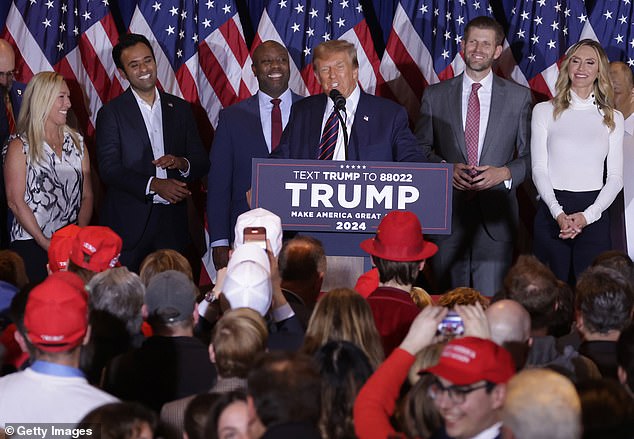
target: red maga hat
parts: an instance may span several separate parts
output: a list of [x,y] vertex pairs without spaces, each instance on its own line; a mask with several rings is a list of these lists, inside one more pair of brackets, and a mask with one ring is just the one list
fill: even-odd
[[48,251],[48,258],[49,268],[51,272],[55,272],[67,269],[68,262],[73,242],[75,237],[81,229],[78,225],[71,224],[60,229],[53,233]]
[[402,262],[417,261],[429,258],[437,252],[438,248],[436,244],[424,240],[421,224],[416,215],[410,212],[404,211],[392,211],[385,216],[380,223],[374,238],[368,239],[361,242],[360,247],[368,253],[383,259]]
[[445,379],[458,386],[469,385],[483,380],[497,384],[506,383],[515,373],[515,367],[510,352],[491,341],[475,337],[455,338],[444,347],[438,364],[420,372],[428,372]]
[[60,271],[50,275],[30,292],[25,309],[24,324],[30,341],[41,350],[49,352],[67,351],[81,344],[87,331],[88,323],[88,314],[87,295],[84,288],[84,284],[80,277],[73,273],[65,271]]
[[70,260],[77,265],[93,272],[101,272],[119,265],[118,261],[122,247],[122,241],[120,237],[108,227],[100,226],[86,226],[77,234],[73,242],[70,256]]

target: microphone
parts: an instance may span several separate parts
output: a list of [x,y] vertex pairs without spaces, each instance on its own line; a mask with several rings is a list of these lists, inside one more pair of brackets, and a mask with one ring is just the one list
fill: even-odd
[[345,156],[345,160],[348,161],[348,134],[345,120],[341,113],[342,111],[345,116],[346,112],[345,106],[346,100],[343,96],[340,91],[336,89],[332,89],[329,94],[329,98],[330,97],[334,103],[334,108],[336,115],[340,122],[342,128],[343,134]]
[[333,100],[335,108],[339,110],[345,111],[345,106],[346,100],[343,96],[340,91],[336,89],[332,89],[329,94],[329,97]]

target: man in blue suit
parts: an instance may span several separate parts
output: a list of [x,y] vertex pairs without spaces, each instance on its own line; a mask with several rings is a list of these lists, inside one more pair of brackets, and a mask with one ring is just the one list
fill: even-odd
[[97,153],[100,175],[107,188],[101,214],[101,222],[114,230],[124,240],[120,262],[135,271],[145,256],[158,249],[169,248],[185,253],[189,243],[186,199],[190,194],[186,184],[205,175],[209,167],[207,154],[201,143],[189,103],[178,97],[156,90],[157,68],[153,51],[148,39],[138,33],[121,36],[118,44],[113,49],[113,58],[121,75],[130,82],[130,88],[100,109],[97,119]]
[[265,41],[254,50],[253,57],[252,70],[258,81],[259,91],[255,95],[220,112],[219,121],[210,154],[211,167],[209,171],[207,204],[208,226],[212,250],[212,255],[215,267],[219,269],[227,265],[229,246],[233,239],[234,227],[237,217],[249,209],[246,197],[246,193],[251,186],[251,158],[267,158],[269,153],[277,147],[283,128],[288,121],[292,104],[301,98],[287,89],[290,75],[289,56],[285,47],[274,41]]
[[[349,138],[347,159],[366,161],[426,161],[427,157],[408,127],[408,119],[404,108],[394,102],[364,93],[358,85],[358,62],[356,50],[353,44],[343,40],[332,40],[320,44],[314,49],[313,68],[317,79],[324,93],[304,99],[293,106],[289,123],[285,130],[279,147],[271,154],[271,158],[310,159],[319,159],[324,129],[328,131],[329,121],[334,105],[328,97],[332,89],[337,89],[345,99],[345,120]],[[337,160],[346,160],[346,149],[342,126],[338,127],[334,151],[322,158]]]
[[[0,39],[0,143],[0,147],[3,147],[10,134],[15,134],[15,124],[17,120],[22,100],[25,84],[14,81],[15,75],[15,54],[13,48],[6,40]],[[8,209],[4,184],[3,170],[0,166],[0,248],[7,248],[9,242],[8,229],[7,224],[11,223],[7,221],[8,213]]]

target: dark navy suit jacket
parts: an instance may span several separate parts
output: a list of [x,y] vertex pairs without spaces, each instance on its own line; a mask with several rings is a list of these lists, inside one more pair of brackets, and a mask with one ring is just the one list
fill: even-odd
[[[352,128],[349,134],[348,155],[349,160],[366,161],[398,161],[421,162],[427,161],[427,157],[409,128],[407,115],[403,107],[389,100],[361,92]],[[289,122],[284,131],[279,147],[271,154],[271,158],[288,159],[317,159],[324,113],[328,99],[326,95],[322,94],[304,98],[293,106]]]
[[[252,158],[267,158],[269,153],[262,129],[258,94],[251,97],[220,111],[219,121],[210,153],[211,166],[208,181],[207,213],[210,243],[221,239],[228,239],[230,245],[234,238],[234,226],[239,215],[249,210],[246,198],[246,192],[251,186],[251,180]],[[292,98],[293,102],[297,102],[301,97],[293,93]]]
[[[0,165],[0,248],[6,248],[9,243],[9,228],[12,221],[12,215],[8,210],[5,187],[4,182],[3,167]],[[9,96],[15,121],[17,122],[18,117],[26,84],[18,82],[14,82],[9,92]],[[3,148],[9,136],[9,126],[7,114],[5,110],[4,102],[0,95],[0,150]]]
[[[124,249],[134,248],[143,235],[152,206],[152,199],[146,195],[146,189],[149,178],[156,175],[156,167],[151,163],[154,159],[151,145],[141,111],[132,92],[129,88],[121,95],[102,107],[97,115],[97,157],[101,179],[108,188],[103,204],[101,216],[102,224],[110,227],[122,237]],[[187,178],[183,178],[178,170],[167,170],[167,177],[187,181],[193,181],[205,175],[209,167],[208,156],[200,140],[190,104],[177,97],[160,91],[163,126],[164,152],[179,157],[188,158],[190,165],[190,172]],[[186,242],[188,232],[186,203],[182,201],[170,206],[179,222],[172,232]]]
[[[9,96],[11,103],[15,121],[17,122],[18,117],[26,84],[18,82],[14,82],[11,89],[9,92]],[[4,101],[0,100],[0,147],[4,146],[5,141],[8,139],[9,133],[9,127],[7,115],[5,110]]]

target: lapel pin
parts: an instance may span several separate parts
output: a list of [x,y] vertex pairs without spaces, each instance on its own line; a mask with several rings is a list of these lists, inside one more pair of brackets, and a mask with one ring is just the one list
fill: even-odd
[[364,121],[367,121],[365,122],[369,121],[369,117],[366,115],[364,116],[363,117]]
[[23,91],[20,89],[18,89],[17,92],[18,95],[21,96]]
[[168,102],[168,106],[171,107],[173,107],[173,104],[170,102]]

